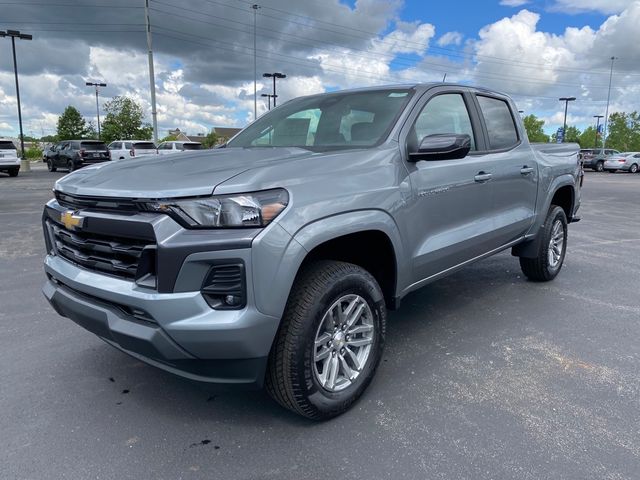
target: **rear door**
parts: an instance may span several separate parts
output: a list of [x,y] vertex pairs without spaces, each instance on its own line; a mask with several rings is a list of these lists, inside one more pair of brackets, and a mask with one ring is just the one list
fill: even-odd
[[416,106],[403,130],[406,154],[408,161],[408,152],[415,151],[420,140],[428,135],[443,133],[468,134],[472,140],[472,150],[466,158],[450,160],[406,162],[413,195],[407,213],[409,219],[407,229],[413,261],[413,282],[417,283],[452,267],[485,253],[495,247],[491,240],[493,225],[491,176],[496,167],[494,158],[477,154],[484,149],[484,138],[481,125],[470,94],[467,89],[452,89],[448,87],[438,87],[428,91]]
[[513,104],[506,97],[484,94],[476,94],[476,100],[480,113],[481,120],[485,128],[487,150],[482,153],[484,158],[493,164],[494,223],[493,242],[499,245],[506,244],[519,238],[526,233],[534,222],[538,180],[538,165],[535,155],[527,141],[523,140],[525,133],[518,128],[519,124],[516,120],[517,110],[513,108]]

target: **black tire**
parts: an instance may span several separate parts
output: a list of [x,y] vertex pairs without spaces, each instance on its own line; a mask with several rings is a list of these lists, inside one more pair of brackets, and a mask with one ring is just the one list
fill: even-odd
[[[566,253],[567,243],[567,219],[564,210],[560,207],[552,205],[549,210],[543,226],[541,228],[541,236],[537,258],[528,258],[520,257],[519,261],[522,271],[529,280],[542,282],[554,279],[561,270]],[[559,261],[555,266],[550,264],[549,253],[551,238],[554,227],[558,221],[561,223],[563,238]]]
[[[297,276],[285,309],[281,324],[272,348],[265,382],[268,393],[282,406],[305,417],[315,420],[325,420],[342,414],[361,396],[373,377],[383,352],[386,323],[386,308],[382,292],[374,277],[361,267],[349,263],[334,261],[318,261],[305,266]],[[373,329],[373,338],[367,359],[357,375],[347,387],[338,391],[330,391],[324,388],[318,379],[314,359],[316,335],[326,312],[342,297],[351,294],[356,294],[366,301],[371,313]]]
[[638,171],[638,165],[636,164],[632,164],[630,167],[629,172],[632,173],[637,173]]
[[48,159],[47,162],[48,171],[51,172],[55,172],[57,171],[57,167],[55,165],[52,160]]
[[72,159],[67,162],[67,168],[70,173],[74,171],[75,169],[75,165]]
[[12,168],[7,171],[10,177],[17,177],[19,173],[19,168]]
[[602,161],[598,161],[595,166],[594,170],[598,172],[602,172],[604,169],[604,162]]
[[606,170],[610,173],[615,173],[618,171],[616,170]]

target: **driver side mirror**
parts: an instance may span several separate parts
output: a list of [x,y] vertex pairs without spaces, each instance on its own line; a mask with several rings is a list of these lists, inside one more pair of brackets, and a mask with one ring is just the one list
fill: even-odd
[[409,152],[409,161],[416,162],[422,160],[429,161],[459,159],[466,157],[470,150],[471,146],[471,139],[469,135],[465,134],[436,134],[425,136],[421,141],[416,152]]

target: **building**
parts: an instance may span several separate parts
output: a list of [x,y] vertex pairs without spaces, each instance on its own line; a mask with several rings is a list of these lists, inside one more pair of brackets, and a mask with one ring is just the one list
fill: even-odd
[[[231,127],[213,127],[211,131],[218,136],[218,144],[224,143],[227,141],[241,130],[241,128]],[[196,135],[187,135],[186,132],[182,132],[179,128],[173,130],[169,130],[169,135],[176,137],[176,141],[187,141],[200,142],[202,143],[206,136],[203,132]]]

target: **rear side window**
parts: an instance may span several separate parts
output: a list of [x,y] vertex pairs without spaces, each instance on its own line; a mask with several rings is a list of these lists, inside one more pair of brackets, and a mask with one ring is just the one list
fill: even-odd
[[107,149],[106,145],[102,142],[81,142],[81,144],[80,148],[88,150],[107,150]]
[[151,142],[136,142],[138,143],[134,143],[134,148],[137,149],[156,149],[155,145]]
[[12,141],[0,141],[0,150],[16,150],[16,148]]
[[484,118],[489,139],[489,148],[492,150],[511,148],[517,144],[519,139],[513,117],[508,103],[502,100],[483,96],[477,96],[482,114]]
[[186,143],[182,145],[182,150],[200,150],[202,147],[203,146],[199,143]]

